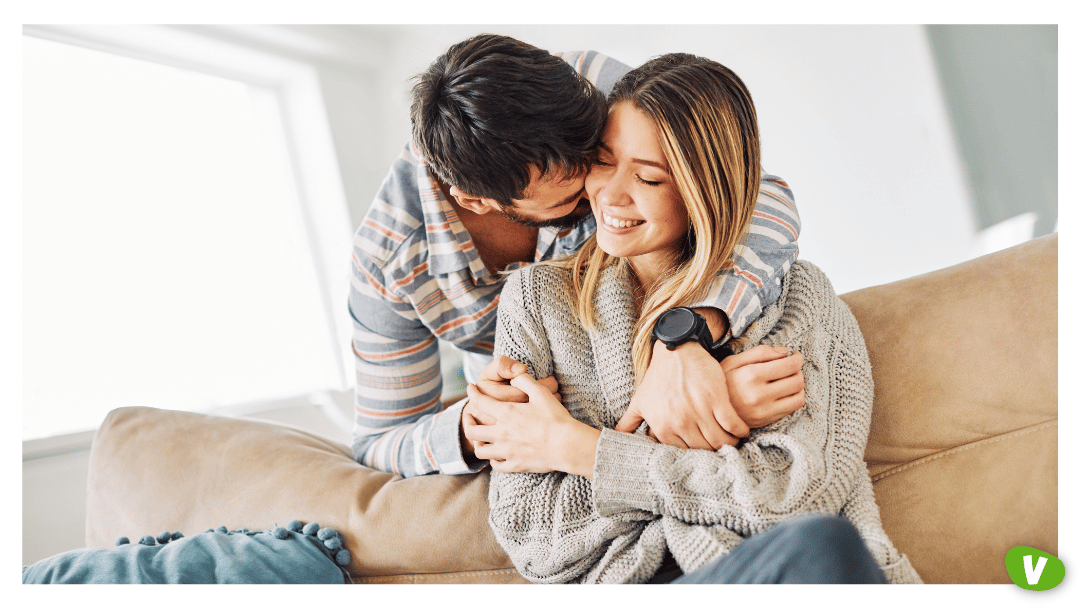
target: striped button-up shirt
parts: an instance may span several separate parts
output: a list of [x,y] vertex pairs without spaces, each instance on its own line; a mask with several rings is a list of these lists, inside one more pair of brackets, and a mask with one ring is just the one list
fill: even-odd
[[[488,272],[469,234],[424,162],[410,143],[397,158],[354,238],[349,306],[353,322],[352,344],[356,373],[353,453],[359,463],[408,477],[431,473],[460,474],[478,471],[482,466],[465,462],[459,439],[462,402],[446,408],[441,401],[442,379],[438,340],[447,341],[464,352],[492,356],[498,301],[505,276]],[[733,262],[721,272],[699,305],[723,309],[729,318],[731,335],[739,336],[780,293],[782,276],[796,259],[800,221],[790,190],[780,178],[765,174],[748,235],[736,250]],[[596,230],[595,219],[590,216],[571,229],[539,228],[534,261],[556,258],[575,253]],[[629,69],[625,65],[593,52],[560,55],[607,94],[616,80]],[[522,265],[516,262],[507,267],[508,272]]]

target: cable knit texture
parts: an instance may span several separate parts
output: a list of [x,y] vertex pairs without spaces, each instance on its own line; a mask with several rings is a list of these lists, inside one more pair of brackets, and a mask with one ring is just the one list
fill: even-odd
[[679,449],[657,443],[642,432],[630,434],[611,431],[629,405],[634,385],[630,343],[635,314],[631,298],[633,282],[625,263],[606,269],[594,303],[599,323],[587,331],[575,317],[568,296],[569,270],[547,265],[525,267],[509,278],[501,296],[495,353],[526,363],[535,378],[555,374],[566,406],[573,417],[601,430],[593,480],[569,474],[492,473],[489,492],[491,524],[497,538],[523,576],[537,583],[589,582],[634,583],[649,580],[669,550],[685,573],[726,555],[741,540],[801,513],[839,514],[852,521],[891,583],[918,583],[919,576],[884,533],[864,457],[874,392],[869,359],[857,322],[818,267],[799,261],[786,275],[781,296],[746,332],[746,347],[758,344],[790,346],[805,355],[806,404],[801,410],[771,425],[755,430],[737,449],[728,445],[717,451]]

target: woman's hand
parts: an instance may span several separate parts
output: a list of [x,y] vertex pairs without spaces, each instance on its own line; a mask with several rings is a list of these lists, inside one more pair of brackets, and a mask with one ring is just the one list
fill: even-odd
[[[526,372],[526,365],[504,356],[497,356],[482,370],[476,383],[481,392],[497,401],[526,403],[529,399],[526,393],[510,385],[510,380]],[[489,424],[494,422],[482,414],[471,401],[467,401],[462,411],[460,431],[460,444],[467,460],[474,456],[476,446],[470,438],[470,428],[478,425]],[[557,400],[561,401],[561,396],[558,391],[558,384],[553,375],[537,381],[549,390]]]
[[529,397],[526,403],[508,402],[495,399],[471,384],[467,388],[470,404],[477,409],[485,424],[465,426],[466,437],[474,444],[475,457],[489,460],[493,469],[500,472],[521,472],[542,473],[560,471],[591,477],[595,459],[595,448],[601,432],[573,418],[546,386],[524,373],[513,378],[509,383]]
[[731,404],[742,420],[751,428],[760,428],[784,418],[803,406],[805,401],[804,378],[801,369],[805,362],[804,356],[797,352],[788,356],[789,348],[758,345],[741,353],[727,357],[720,363],[726,378]]

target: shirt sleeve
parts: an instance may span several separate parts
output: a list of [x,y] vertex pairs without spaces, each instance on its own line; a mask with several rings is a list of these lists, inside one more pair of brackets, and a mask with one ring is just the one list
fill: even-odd
[[432,473],[461,474],[479,471],[483,463],[474,462],[471,466],[464,459],[460,443],[461,402],[445,408],[441,400],[442,384],[439,348],[435,335],[421,321],[410,299],[392,289],[395,277],[383,275],[389,246],[384,236],[389,220],[380,216],[380,209],[393,206],[394,197],[403,197],[405,188],[392,170],[354,239],[349,299],[355,372],[354,425],[351,443],[354,458],[363,465],[409,477]]
[[733,257],[720,271],[705,294],[692,306],[696,307],[709,306],[722,310],[729,319],[729,334],[724,338],[739,337],[760,316],[763,309],[777,300],[780,295],[783,277],[798,257],[798,238],[801,228],[801,222],[791,189],[781,178],[764,173],[748,233],[735,249]]
[[561,58],[572,66],[578,73],[583,75],[599,89],[605,96],[609,95],[615,83],[631,69],[629,66],[595,51],[573,51],[552,53],[557,57]]

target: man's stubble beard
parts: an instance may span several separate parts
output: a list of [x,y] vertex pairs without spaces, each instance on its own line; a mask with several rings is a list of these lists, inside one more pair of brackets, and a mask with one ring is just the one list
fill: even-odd
[[[525,226],[537,228],[551,227],[554,228],[570,228],[576,226],[591,215],[591,207],[590,203],[587,199],[582,198],[574,209],[568,214],[560,217],[547,220],[535,220],[522,216],[512,207],[502,206],[502,211],[507,218],[516,223]],[[582,213],[582,209],[588,210],[588,212]]]

